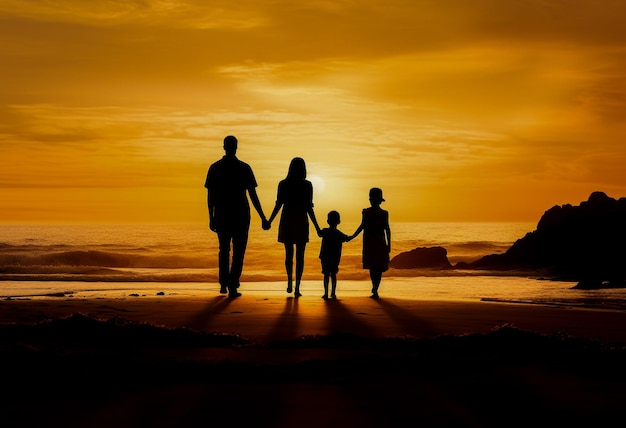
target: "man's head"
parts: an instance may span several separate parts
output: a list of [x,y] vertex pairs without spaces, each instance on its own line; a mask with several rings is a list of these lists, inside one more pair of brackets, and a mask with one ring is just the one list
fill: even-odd
[[229,154],[233,155],[236,153],[238,142],[237,138],[231,135],[224,137],[224,140],[223,147],[226,153]]

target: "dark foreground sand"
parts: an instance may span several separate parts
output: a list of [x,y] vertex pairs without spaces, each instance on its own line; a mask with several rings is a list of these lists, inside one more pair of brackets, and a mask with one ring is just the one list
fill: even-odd
[[454,426],[489,427],[568,424],[600,426],[622,418],[626,398],[626,311],[488,302],[449,302],[357,297],[325,302],[316,295],[297,298],[249,294],[235,300],[212,294],[200,299],[174,295],[156,296],[156,292],[129,298],[58,298],[0,301],[0,341],[5,399],[0,401],[0,427],[131,427],[260,426],[291,427],[319,427]]

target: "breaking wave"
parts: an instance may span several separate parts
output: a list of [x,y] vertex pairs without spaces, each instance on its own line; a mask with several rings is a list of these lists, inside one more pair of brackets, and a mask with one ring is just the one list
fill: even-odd
[[[182,282],[215,281],[217,274],[217,240],[214,233],[194,225],[116,225],[1,225],[0,230],[0,280],[11,281],[155,281]],[[504,226],[476,224],[463,225],[410,223],[394,225],[393,246],[392,255],[418,247],[439,246],[446,247],[450,263],[470,262],[484,255],[504,252],[518,236],[522,226],[514,224],[508,226],[507,234],[498,229]],[[244,269],[245,281],[272,281],[284,279],[284,248],[276,239],[276,234],[251,228]],[[342,279],[368,279],[368,272],[363,270],[361,262],[361,243],[356,241],[344,245],[340,274]],[[305,255],[305,271],[303,279],[319,279],[320,273],[319,255],[320,240],[312,234]],[[421,272],[410,270],[395,273],[390,270],[389,275],[408,276],[433,275],[433,272]]]

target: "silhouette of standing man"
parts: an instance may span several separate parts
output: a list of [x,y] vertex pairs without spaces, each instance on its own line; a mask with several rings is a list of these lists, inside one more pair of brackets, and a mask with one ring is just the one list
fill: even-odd
[[[246,249],[251,216],[248,195],[260,217],[264,228],[268,225],[256,192],[257,182],[250,166],[236,157],[238,142],[237,138],[233,136],[226,136],[223,143],[225,154],[222,158],[210,166],[206,177],[205,186],[207,190],[207,202],[209,214],[209,226],[211,230],[217,233],[219,244],[219,253],[218,257],[220,292],[234,298],[242,296],[237,290],[239,286],[239,281],[243,268],[244,257]],[[232,262],[230,259],[231,243],[232,245]]]

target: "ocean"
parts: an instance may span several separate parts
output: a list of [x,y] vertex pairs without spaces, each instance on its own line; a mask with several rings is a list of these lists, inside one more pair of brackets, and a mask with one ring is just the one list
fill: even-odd
[[[217,237],[205,224],[62,225],[0,224],[0,295],[1,299],[118,296],[137,294],[160,287],[178,294],[195,290],[212,293],[217,292]],[[626,307],[626,289],[589,290],[571,289],[576,283],[544,280],[528,274],[451,270],[446,271],[391,269],[383,277],[380,294],[399,298],[453,300],[487,300],[560,305],[588,306],[610,309]],[[431,223],[392,223],[392,256],[419,247],[441,246],[447,249],[448,258],[453,265],[461,261],[471,262],[485,255],[503,253],[516,241],[535,229],[536,224],[519,222]],[[242,278],[242,290],[251,289],[261,293],[284,293],[284,247],[277,242],[275,229],[264,231],[253,219]],[[370,293],[369,273],[361,267],[361,236],[344,245],[338,280],[338,294],[345,296]],[[322,277],[318,255],[321,241],[312,230],[306,253],[302,290],[303,294],[322,294]],[[349,235],[356,229],[357,224],[342,223],[339,228]]]

